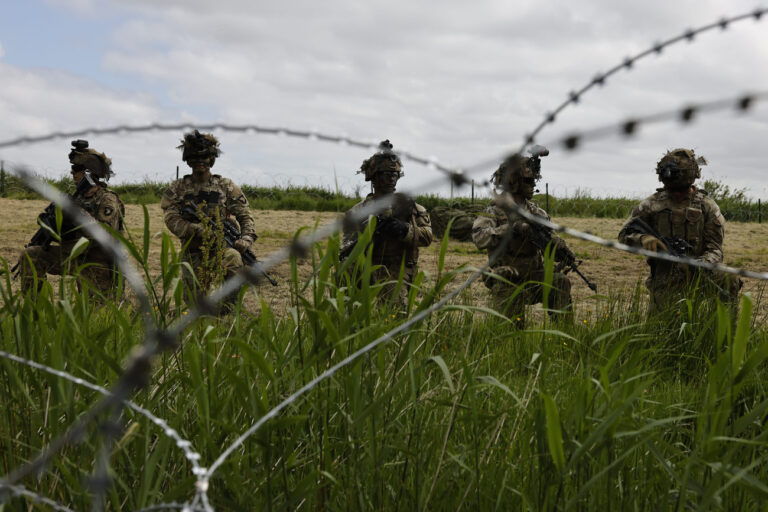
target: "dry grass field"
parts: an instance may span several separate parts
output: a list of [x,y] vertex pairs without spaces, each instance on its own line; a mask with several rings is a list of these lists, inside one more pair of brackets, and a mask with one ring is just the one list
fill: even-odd
[[[647,266],[643,258],[575,239],[568,239],[569,244],[583,262],[580,270],[597,284],[600,295],[616,295],[630,290],[647,275]],[[254,247],[258,255],[263,256],[285,245],[298,229],[328,222],[335,218],[335,213],[288,211],[266,211],[254,210],[259,237]],[[7,259],[12,266],[20,250],[37,228],[35,220],[47,203],[43,201],[0,199],[0,257]],[[725,264],[757,271],[768,271],[768,225],[764,224],[731,222],[726,227]],[[608,239],[615,239],[623,221],[615,219],[577,218],[554,218],[555,222]],[[246,299],[247,309],[258,309],[256,295],[260,295],[278,314],[284,314],[288,306],[288,290],[284,284],[274,288],[267,284],[261,286]],[[480,266],[487,258],[471,244],[451,241],[446,259],[446,267],[450,269],[461,265]],[[578,277],[572,275],[574,296],[577,303],[577,316],[593,308],[600,309],[599,300]],[[153,245],[151,254],[158,255],[160,248],[160,233],[165,229],[159,204],[148,205]],[[745,280],[743,291],[751,292],[758,301],[756,321],[763,322],[768,315],[768,306],[762,298],[764,287],[756,280]],[[143,220],[141,205],[126,205],[126,224],[132,234],[140,239]],[[421,269],[432,274],[436,273],[439,242],[422,251]],[[487,291],[480,282],[473,284],[469,292],[460,299],[485,305]],[[290,270],[287,261],[270,271],[282,284],[289,278]],[[305,260],[299,266],[301,278],[307,278],[312,272],[311,260]]]

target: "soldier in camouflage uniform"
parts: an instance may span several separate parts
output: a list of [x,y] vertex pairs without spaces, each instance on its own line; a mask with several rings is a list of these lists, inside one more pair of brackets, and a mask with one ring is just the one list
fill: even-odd
[[[425,208],[403,194],[395,193],[397,181],[404,175],[400,158],[393,152],[391,143],[386,139],[379,145],[379,151],[363,162],[359,173],[364,174],[366,181],[372,182],[373,190],[363,201],[355,205],[348,213],[352,213],[365,207],[374,200],[393,194],[393,204],[377,216],[377,223],[372,243],[372,264],[379,266],[372,272],[371,281],[388,281],[380,293],[381,298],[390,298],[398,286],[393,281],[398,279],[402,266],[404,273],[404,281],[397,300],[400,307],[406,306],[408,289],[405,283],[411,283],[418,271],[419,247],[428,246],[432,241],[432,233],[430,217]],[[356,225],[345,225],[340,253],[344,257],[349,254],[357,243],[359,234],[367,224],[368,220]]]
[[[642,219],[662,237],[672,240],[679,238],[691,245],[684,255],[710,263],[722,263],[725,220],[714,200],[709,197],[705,191],[694,186],[695,179],[701,176],[700,165],[706,165],[706,159],[695,157],[694,150],[679,148],[667,152],[657,164],[656,173],[664,186],[633,209],[630,217],[619,233],[619,241],[627,245],[639,247],[651,251],[669,251],[664,243],[653,235],[639,232],[633,226],[634,219]],[[650,313],[665,311],[676,301],[684,297],[692,285],[700,280],[704,290],[714,291],[723,301],[736,303],[741,281],[733,275],[699,271],[692,267],[649,258],[651,273],[646,283],[651,295]]]
[[[532,224],[511,209],[512,202],[534,215],[550,220],[548,214],[531,200],[536,182],[541,178],[538,157],[525,158],[519,155],[514,155],[503,162],[494,175],[494,185],[504,187],[505,191],[495,197],[492,204],[474,221],[472,239],[478,249],[486,250],[490,258],[506,237],[507,244],[490,268],[494,275],[485,275],[483,281],[490,290],[492,304],[495,309],[509,318],[519,327],[524,327],[526,305],[542,302],[543,298],[545,271],[543,260],[543,251],[550,239],[554,248],[556,260],[570,263],[575,260],[575,256],[562,239],[548,230]],[[548,307],[552,317],[572,322],[571,282],[565,274],[555,271],[548,297]]]
[[[43,246],[28,246],[22,251],[19,261],[21,288],[23,292],[33,291],[38,293],[46,279],[46,274],[62,275],[81,266],[80,277],[86,278],[95,288],[102,292],[113,291],[116,281],[116,268],[108,252],[92,240],[86,250],[69,263],[65,264],[75,245],[81,237],[90,238],[85,231],[76,227],[65,214],[61,236],[61,243],[53,243]],[[117,194],[107,189],[106,181],[114,174],[111,169],[111,160],[102,153],[89,148],[87,141],[72,141],[73,148],[69,154],[72,176],[78,190],[71,198],[81,211],[106,226],[122,234],[125,209]]]
[[[201,134],[196,130],[185,135],[179,148],[183,151],[182,158],[192,169],[192,173],[172,183],[164,193],[161,202],[165,223],[169,230],[181,239],[183,247],[182,259],[194,269],[198,284],[206,288],[221,277],[227,278],[243,268],[242,253],[248,250],[256,238],[255,225],[247,200],[240,188],[228,179],[210,171],[220,153],[218,140],[212,134]],[[184,213],[184,208],[189,205],[196,211],[199,219],[232,222],[239,228],[242,237],[236,241],[233,248],[223,246],[222,239],[209,227],[208,222],[199,222]],[[230,296],[223,305],[223,312],[229,312],[237,296]],[[195,279],[185,271],[185,281],[190,289],[194,289]]]

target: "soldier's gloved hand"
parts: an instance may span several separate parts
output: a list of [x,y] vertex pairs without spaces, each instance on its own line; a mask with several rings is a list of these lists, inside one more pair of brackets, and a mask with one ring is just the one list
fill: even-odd
[[491,235],[497,238],[501,238],[507,232],[509,228],[509,224],[507,223],[503,223],[503,224],[494,228],[490,228],[490,231]]
[[252,243],[250,240],[242,238],[236,240],[233,244],[233,246],[236,250],[242,254],[243,253],[247,251],[250,247]]
[[205,229],[202,223],[192,223],[188,226],[190,231],[194,237],[202,238],[204,233]]
[[576,261],[576,256],[574,252],[564,244],[558,248],[558,259],[564,262],[569,265]]
[[494,269],[494,273],[509,281],[514,282],[520,279],[520,273],[516,268],[509,266],[499,266]]
[[656,252],[663,251],[668,252],[668,248],[666,246],[662,241],[655,237],[651,235],[645,235],[641,236],[641,242],[642,248],[648,251]]
[[518,221],[513,225],[514,232],[518,235],[523,238],[529,238],[532,234],[533,229],[529,223],[524,221]]
[[389,217],[382,220],[380,227],[381,233],[394,239],[401,240],[407,236],[409,229],[409,224],[393,217]]

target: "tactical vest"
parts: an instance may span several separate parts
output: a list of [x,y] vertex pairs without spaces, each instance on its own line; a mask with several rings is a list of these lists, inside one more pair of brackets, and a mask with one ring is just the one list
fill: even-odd
[[194,190],[198,185],[193,181],[191,175],[184,175],[185,194],[183,196],[184,203],[191,201],[198,206],[207,217],[213,219],[218,218],[227,219],[240,229],[239,223],[231,216],[227,208],[227,194],[220,175],[212,175],[208,183],[200,185],[200,189],[195,193]]
[[680,237],[689,243],[693,248],[686,256],[697,257],[704,253],[705,220],[704,201],[705,194],[697,189],[693,196],[688,204],[674,205],[666,191],[662,191],[658,199],[651,204],[651,224],[662,237]]
[[[517,270],[521,275],[525,275],[533,271],[543,269],[543,258],[539,250],[529,241],[521,237],[513,235],[507,244],[506,249],[497,260],[493,267],[508,266]],[[525,220],[513,211],[507,212],[496,205],[493,210],[497,228],[498,227],[508,222],[513,223],[518,220]],[[530,201],[526,201],[526,209],[531,213],[535,215],[541,215],[543,211]],[[496,249],[489,249],[489,255]]]
[[[387,238],[374,241],[372,252],[372,263],[383,265],[389,267],[398,267],[404,258],[406,269],[412,269],[416,268],[418,260],[418,248],[413,244],[407,243],[401,240]],[[390,207],[380,214],[380,218],[391,216],[415,226],[415,212],[411,212],[393,213]]]

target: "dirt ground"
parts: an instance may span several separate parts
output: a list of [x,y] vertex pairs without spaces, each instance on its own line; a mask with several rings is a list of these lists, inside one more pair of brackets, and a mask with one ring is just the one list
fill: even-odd
[[[597,284],[599,293],[612,295],[632,288],[649,273],[644,258],[576,239],[566,237],[570,246],[583,262],[579,269]],[[261,258],[285,245],[299,228],[325,224],[336,217],[335,213],[253,210],[259,237],[253,248]],[[0,258],[6,259],[11,266],[16,262],[20,250],[37,228],[35,219],[48,203],[41,201],[0,199]],[[730,222],[726,228],[725,261],[727,265],[758,271],[768,271],[768,225],[764,224]],[[290,277],[290,265],[286,261],[270,271],[280,282],[280,286],[261,285],[247,298],[246,308],[258,309],[256,294],[260,296],[279,314],[284,314],[288,307],[289,294],[285,283]],[[574,218],[553,218],[557,223],[596,235],[614,241],[624,220],[617,219]],[[446,269],[456,268],[463,264],[479,267],[486,261],[486,256],[475,248],[473,244],[451,241],[446,257]],[[150,261],[159,261],[160,233],[165,229],[159,204],[148,205],[153,245],[150,254]],[[571,275],[574,297],[579,311],[583,312],[594,303],[591,290],[575,275]],[[135,237],[141,239],[143,222],[142,208],[138,205],[126,205],[126,226]],[[440,241],[435,241],[431,246],[422,250],[419,268],[435,276],[436,272]],[[472,300],[485,305],[488,291],[478,281],[461,300]],[[755,298],[762,299],[763,286],[758,281],[746,279],[743,291],[751,292]],[[299,266],[301,278],[307,278],[311,273],[311,260],[305,260]],[[763,322],[768,314],[768,306],[759,299],[757,320]],[[159,269],[159,263],[153,268]]]

